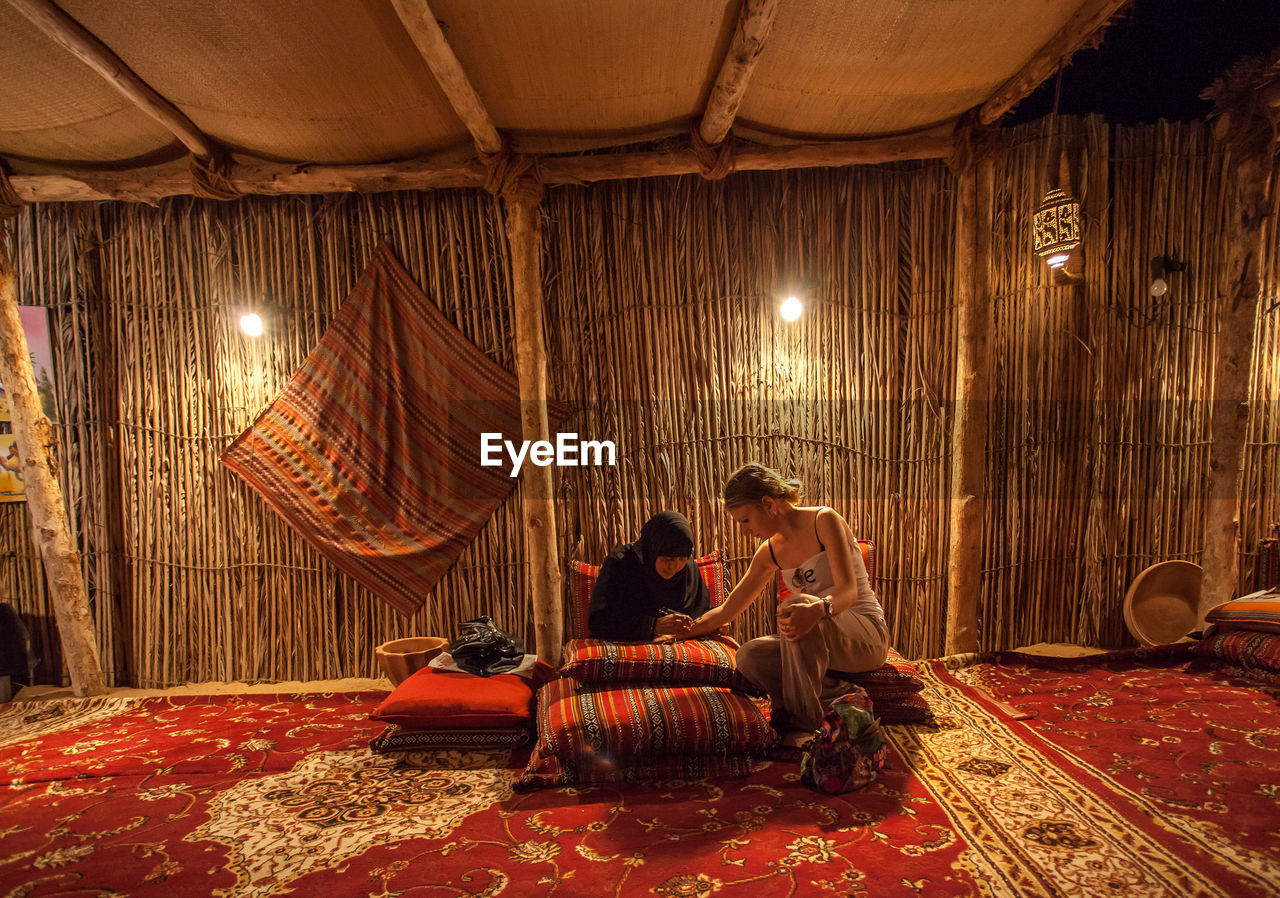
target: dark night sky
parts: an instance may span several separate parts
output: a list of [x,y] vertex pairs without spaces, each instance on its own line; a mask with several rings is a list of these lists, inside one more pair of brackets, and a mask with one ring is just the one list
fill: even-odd
[[[1134,0],[1124,17],[1108,29],[1098,50],[1080,50],[1063,73],[1060,112],[1067,115],[1102,114],[1112,123],[1152,123],[1160,119],[1185,121],[1206,116],[1212,105],[1197,96],[1240,57],[1265,54],[1280,46],[1280,0]],[[1054,81],[1052,77],[1017,107],[1003,122],[1011,124],[1042,118],[1052,110]]]

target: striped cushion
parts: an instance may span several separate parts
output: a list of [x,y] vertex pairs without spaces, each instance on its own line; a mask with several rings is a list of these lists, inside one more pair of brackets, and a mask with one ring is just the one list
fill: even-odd
[[914,664],[906,660],[895,649],[889,648],[887,655],[887,659],[885,664],[873,671],[858,673],[848,673],[830,669],[827,675],[846,680],[863,688],[872,700],[877,702],[901,698],[920,691],[924,688],[924,683],[919,678]]
[[1208,630],[1205,637],[1194,648],[1200,655],[1248,669],[1259,669],[1267,672],[1280,673],[1280,634],[1241,629],[1224,632],[1215,628]]
[[[518,381],[466,338],[422,291],[385,244],[379,248],[319,342],[274,400],[225,452],[220,462],[245,481],[281,518],[335,566],[407,617],[417,611],[437,582],[517,483],[508,466],[486,467],[480,465],[480,434],[491,432],[519,442],[521,430]],[[572,409],[554,402],[547,409],[553,430]]]
[[1273,633],[1280,633],[1280,592],[1272,589],[1252,593],[1216,606],[1205,615],[1206,623],[1217,624],[1219,631],[1242,630],[1252,630]]
[[[570,638],[584,639],[589,637],[588,616],[591,593],[600,570],[599,566],[571,560],[569,567],[570,571],[570,600],[568,630]],[[720,552],[715,551],[696,559],[699,572],[709,587],[711,606],[715,607],[723,603],[725,597],[724,568]]]
[[[700,776],[731,756],[762,756],[777,739],[765,718],[759,702],[724,688],[705,686],[667,687],[636,686],[615,688],[583,686],[569,677],[544,684],[538,695],[538,737],[527,767],[517,786],[565,785],[598,781],[625,781],[665,770],[663,775]],[[746,772],[747,765],[731,765]]]
[[932,708],[924,696],[918,693],[912,693],[897,699],[887,700],[873,700],[874,713],[883,724],[915,724],[936,725]]
[[431,751],[445,749],[491,748],[518,748],[527,745],[531,739],[531,729],[527,727],[492,729],[475,729],[471,728],[452,730],[426,729],[416,729],[392,724],[368,744],[375,753],[386,754],[411,751]]
[[756,690],[736,671],[735,660],[738,643],[725,635],[693,640],[686,640],[668,644],[622,643],[592,639],[573,639],[566,647],[562,673],[582,683],[642,683],[676,685],[715,685],[751,692]]

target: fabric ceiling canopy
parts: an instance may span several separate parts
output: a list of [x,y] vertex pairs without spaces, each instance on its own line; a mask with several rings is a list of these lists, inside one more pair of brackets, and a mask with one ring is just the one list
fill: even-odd
[[[404,160],[449,149],[472,150],[470,139],[388,0],[61,0],[58,4],[208,135],[242,157],[281,162],[351,164]],[[737,23],[741,0],[431,0],[432,12],[498,129],[522,152],[566,152],[644,141],[684,132],[702,112]],[[789,0],[780,9],[740,109],[737,130],[741,136],[775,143],[904,134],[945,123],[983,101],[1037,53],[1083,5],[1078,0]],[[85,65],[38,30],[8,4],[0,1],[0,153],[16,171],[49,171],[88,163],[125,169],[184,156],[186,149]]]

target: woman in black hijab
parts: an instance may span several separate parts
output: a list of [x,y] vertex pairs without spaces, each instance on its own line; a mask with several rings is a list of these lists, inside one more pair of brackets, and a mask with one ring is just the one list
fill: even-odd
[[605,559],[591,594],[588,617],[589,634],[596,639],[637,642],[682,635],[693,619],[710,609],[710,595],[693,559],[693,538],[691,526],[685,516],[673,511],[663,511],[649,519],[643,527],[638,541],[618,547]]

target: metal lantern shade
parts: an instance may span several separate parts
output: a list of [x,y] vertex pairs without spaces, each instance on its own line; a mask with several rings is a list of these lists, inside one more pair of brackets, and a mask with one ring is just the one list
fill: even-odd
[[1039,205],[1033,219],[1033,244],[1035,253],[1045,259],[1057,255],[1069,253],[1081,244],[1080,204],[1058,187],[1049,191]]

